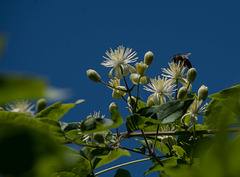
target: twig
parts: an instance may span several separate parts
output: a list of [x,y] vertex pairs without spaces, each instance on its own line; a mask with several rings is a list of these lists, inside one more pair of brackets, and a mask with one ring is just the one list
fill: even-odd
[[[186,131],[164,131],[162,132],[144,132],[145,135],[150,136],[156,136],[154,135],[158,134],[158,136],[169,135],[185,135],[186,133]],[[211,129],[207,130],[196,130],[195,133],[198,134],[214,134],[222,132],[224,132],[220,129]],[[143,136],[141,132],[133,132],[129,134],[128,133],[128,137],[133,137],[138,136],[142,137]],[[224,131],[226,132],[240,132],[240,128],[229,128]],[[193,131],[187,131],[189,134],[193,134]],[[121,134],[119,135],[125,134],[128,132],[123,132],[118,134]]]

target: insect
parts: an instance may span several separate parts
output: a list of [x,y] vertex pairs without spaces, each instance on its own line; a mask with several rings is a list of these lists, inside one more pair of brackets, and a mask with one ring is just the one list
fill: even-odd
[[192,54],[190,53],[186,54],[177,54],[172,57],[171,62],[173,60],[176,64],[176,62],[180,62],[179,61],[184,63],[184,66],[187,66],[189,69],[192,68],[191,62],[190,61],[188,57],[188,56]]

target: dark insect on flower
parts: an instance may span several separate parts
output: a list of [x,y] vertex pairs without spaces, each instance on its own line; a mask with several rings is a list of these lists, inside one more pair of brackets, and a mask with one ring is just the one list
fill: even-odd
[[192,54],[190,53],[186,54],[177,54],[172,57],[171,62],[172,60],[176,63],[179,62],[183,62],[185,67],[186,65],[189,69],[192,68],[191,62],[190,61],[188,57],[188,56]]

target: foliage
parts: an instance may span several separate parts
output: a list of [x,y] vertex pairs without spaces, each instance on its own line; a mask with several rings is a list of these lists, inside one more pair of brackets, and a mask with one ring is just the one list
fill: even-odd
[[[14,99],[20,99],[41,97],[44,87],[43,81],[20,78],[0,77],[1,106],[0,117],[0,175],[6,176],[31,177],[43,177],[48,176],[55,177],[87,177],[100,176],[107,171],[118,168],[114,177],[131,176],[131,172],[122,168],[126,165],[151,160],[153,165],[143,175],[147,175],[153,172],[157,172],[159,177],[170,177],[231,176],[238,176],[240,172],[238,165],[240,161],[240,137],[238,131],[240,113],[240,84],[208,96],[212,99],[208,104],[204,102],[209,89],[205,86],[197,95],[195,92],[187,93],[193,89],[192,83],[196,76],[196,72],[193,79],[188,72],[189,82],[184,72],[188,69],[181,61],[169,63],[170,69],[163,69],[164,74],[156,79],[150,79],[145,73],[154,58],[152,52],[150,60],[145,59],[146,63],[137,63],[135,68],[129,64],[137,60],[135,52],[131,53],[132,50],[121,46],[116,51],[107,52],[108,58],[102,65],[114,68],[109,72],[110,84],[103,82],[97,72],[91,69],[92,74],[98,78],[96,84],[101,83],[113,90],[112,98],[125,100],[130,115],[122,116],[115,103],[110,104],[109,110],[111,117],[107,118],[100,116],[100,112],[95,112],[79,122],[62,122],[61,118],[77,105],[85,100],[79,100],[74,103],[63,103],[59,102],[43,107],[36,113],[31,110],[32,106],[28,102],[8,103]],[[99,168],[114,161],[123,156],[130,156],[132,152],[148,157],[132,161],[99,171]],[[146,101],[140,99],[139,91],[141,84],[146,91],[153,92]],[[127,139],[132,142],[136,141],[136,147],[132,149],[121,143]],[[82,147],[80,151],[70,148],[67,144],[74,144]],[[184,87],[184,92],[178,95],[180,84]],[[126,132],[118,132],[120,126],[125,128]],[[135,73],[127,80],[129,72]],[[121,86],[120,80],[124,80],[125,86]],[[114,69],[116,78],[112,76]],[[188,58],[189,54],[181,56]],[[132,87],[128,84],[132,80]],[[234,135],[230,132],[237,131]],[[205,95],[199,97],[199,94]]]

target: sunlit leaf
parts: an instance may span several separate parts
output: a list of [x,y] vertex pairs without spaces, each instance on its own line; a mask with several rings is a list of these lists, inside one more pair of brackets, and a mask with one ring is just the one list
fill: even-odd
[[150,117],[153,119],[161,121],[163,124],[168,123],[170,123],[176,121],[176,120],[181,118],[186,112],[188,108],[191,104],[193,101],[193,99],[188,99],[190,100],[182,101],[184,102],[178,100],[172,101],[169,102],[161,105],[148,107],[140,109],[138,112],[141,115],[146,117]]
[[159,163],[155,162],[154,161],[154,165],[147,170],[144,174],[145,175],[149,174],[149,173],[157,171],[161,171],[164,170],[165,167],[175,167],[177,164],[177,160],[180,158],[174,157],[170,157],[165,159],[160,161],[164,164],[164,167],[162,167]]
[[176,153],[178,157],[185,157],[183,156],[187,153],[185,151],[182,147],[175,145],[172,146],[173,149]]
[[209,97],[213,99],[220,100],[228,98],[229,100],[229,98],[239,100],[240,98],[240,85],[236,85],[236,86],[231,87],[223,90],[219,92],[208,96]]
[[[230,110],[229,110],[227,105],[226,107],[226,103],[225,100],[217,100],[213,99],[208,105],[206,110],[204,114],[207,117],[205,118],[204,119],[204,123],[208,129],[213,129],[220,128],[223,123],[227,125],[234,122],[238,122],[237,121],[234,117],[234,113]],[[225,116],[227,112],[228,116],[229,114],[228,118],[226,118],[222,117],[223,113]],[[220,119],[222,118],[223,120]]]
[[111,151],[110,152],[108,155],[102,156],[97,156],[96,160],[98,160],[98,162],[99,163],[95,164],[95,169],[101,166],[109,163],[117,159],[122,156],[130,156],[130,153],[128,151],[120,149],[115,149]]
[[58,102],[44,109],[34,116],[36,118],[40,118],[45,117],[46,119],[46,117],[54,120],[58,120],[62,118],[67,112],[77,104],[79,104],[79,102],[73,103],[63,104],[60,102]]
[[148,106],[147,105],[145,102],[144,102],[140,100],[138,100],[138,109],[140,109]]

